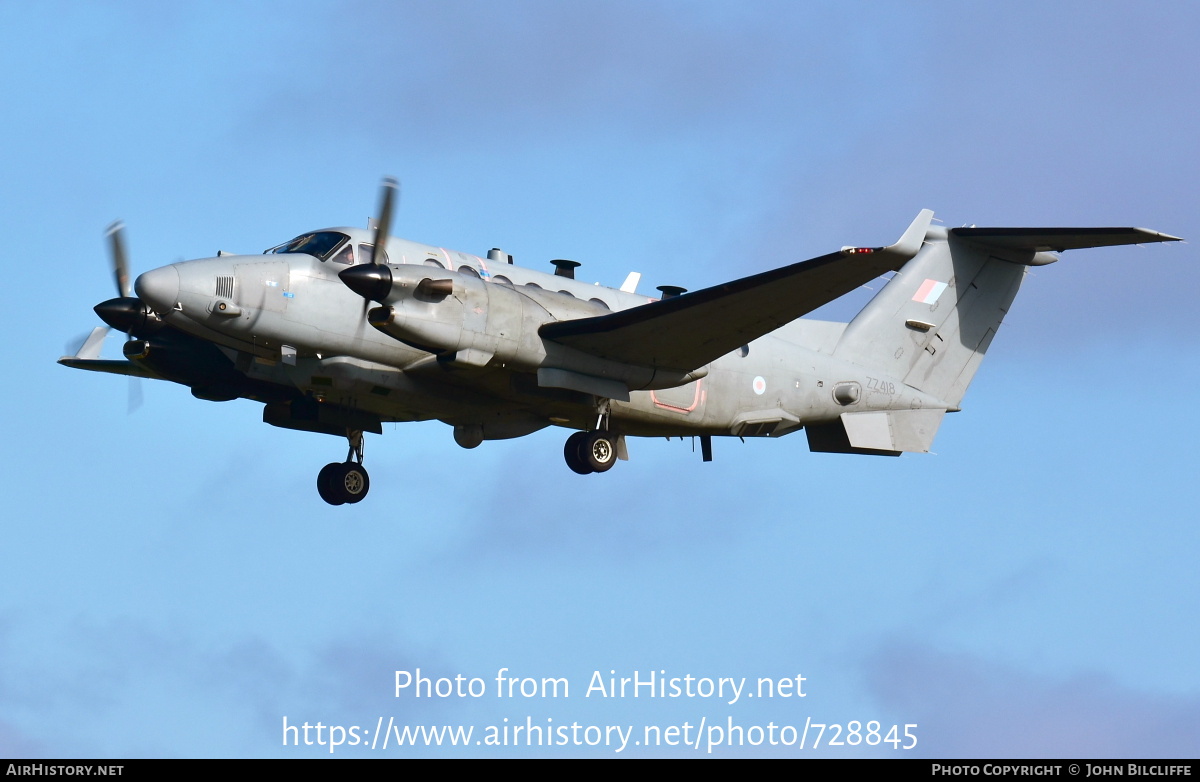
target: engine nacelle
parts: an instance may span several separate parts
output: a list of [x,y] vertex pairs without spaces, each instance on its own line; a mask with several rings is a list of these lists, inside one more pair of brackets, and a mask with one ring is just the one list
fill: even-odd
[[409,345],[465,364],[482,366],[494,361],[518,367],[533,368],[541,364],[546,355],[538,330],[539,325],[554,319],[547,309],[510,285],[487,283],[475,276],[444,270],[434,271],[430,267],[401,265],[388,267],[391,277],[391,288],[381,299],[384,306],[369,311],[368,319],[372,326]]
[[470,274],[415,265],[361,265],[342,272],[339,277],[353,290],[366,298],[383,303],[366,314],[371,325],[394,338],[457,365],[480,366],[496,363],[523,370],[539,370],[539,383],[625,399],[629,389],[662,389],[683,385],[707,374],[706,366],[688,372],[632,365],[591,355],[541,337],[538,328],[551,321],[598,316],[595,305],[539,288],[525,289],[482,279]]

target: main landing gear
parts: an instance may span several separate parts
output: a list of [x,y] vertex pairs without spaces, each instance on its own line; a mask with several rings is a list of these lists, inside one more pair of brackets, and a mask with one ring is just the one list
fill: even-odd
[[350,446],[346,461],[342,463],[331,463],[322,468],[317,477],[317,489],[322,499],[330,505],[354,504],[365,498],[369,489],[369,475],[362,465],[363,457],[363,433],[359,430],[354,430],[347,433]]
[[579,474],[601,473],[610,469],[617,461],[616,437],[606,430],[594,430],[590,432],[576,432],[567,438],[564,450],[565,459],[569,468]]
[[564,457],[569,468],[577,474],[603,473],[612,468],[618,458],[618,437],[608,429],[608,407],[606,403],[601,405],[595,430],[589,431],[578,431],[569,436],[564,447]]

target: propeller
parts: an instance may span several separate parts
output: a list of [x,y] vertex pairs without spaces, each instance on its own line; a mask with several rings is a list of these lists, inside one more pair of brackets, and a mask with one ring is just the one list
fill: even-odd
[[119,296],[123,298],[130,298],[132,292],[128,270],[128,264],[124,234],[124,223],[119,220],[112,223],[105,231],[110,244],[110,259],[113,270]]
[[143,404],[144,398],[141,378],[130,376],[128,379],[127,392],[127,414],[131,414],[137,411]]
[[108,325],[125,333],[128,341],[136,337],[144,337],[159,330],[164,324],[155,312],[140,299],[132,294],[123,222],[117,221],[110,225],[106,231],[110,253],[110,263],[119,296],[96,305],[93,310]]
[[[379,257],[386,255],[386,246],[390,231],[396,201],[399,197],[399,182],[391,177],[385,177],[381,185],[378,215],[375,221],[375,230],[371,263],[363,266],[370,266],[376,275],[388,272],[386,265],[379,263]],[[357,337],[362,336],[371,302],[370,297],[364,297],[358,327]]]
[[[127,342],[134,340],[134,331],[154,330],[152,324],[161,323],[153,312],[139,299],[132,295],[132,291],[123,222],[119,220],[109,225],[105,233],[108,243],[110,262],[119,298],[108,300],[94,307],[95,312],[109,327],[116,328],[125,333]],[[129,381],[127,409],[131,414],[142,405],[143,395],[139,378],[130,376]]]
[[372,265],[380,265],[377,260],[381,253],[386,253],[386,243],[389,236],[395,202],[398,198],[399,184],[395,178],[385,177],[381,186],[381,192],[379,212],[374,239],[374,251],[372,255]]

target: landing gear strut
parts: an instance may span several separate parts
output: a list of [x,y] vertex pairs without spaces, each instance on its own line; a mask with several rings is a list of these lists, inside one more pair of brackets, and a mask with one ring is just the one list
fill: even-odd
[[564,447],[564,457],[569,468],[579,474],[602,473],[612,468],[617,460],[617,450],[618,438],[608,429],[608,405],[606,399],[599,411],[596,428],[591,431],[576,432],[569,436]]
[[362,465],[363,457],[363,434],[361,430],[352,430],[347,432],[349,449],[346,461],[342,463],[331,463],[322,468],[317,477],[317,489],[322,499],[331,505],[354,504],[365,498],[369,489],[369,475]]

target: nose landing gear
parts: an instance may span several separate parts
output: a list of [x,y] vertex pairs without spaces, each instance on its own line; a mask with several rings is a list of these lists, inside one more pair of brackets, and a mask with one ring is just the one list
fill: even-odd
[[369,489],[369,475],[362,465],[363,457],[363,435],[361,430],[353,430],[346,433],[350,446],[346,461],[342,463],[331,463],[322,468],[317,477],[317,490],[322,499],[330,505],[354,504],[365,498]]

